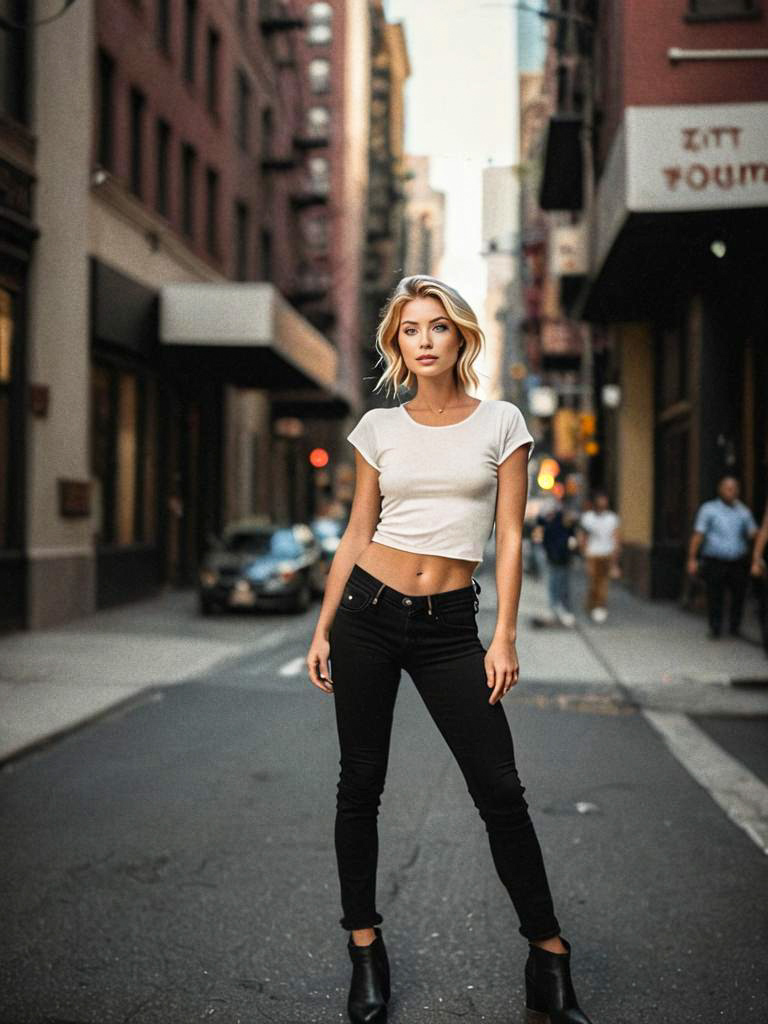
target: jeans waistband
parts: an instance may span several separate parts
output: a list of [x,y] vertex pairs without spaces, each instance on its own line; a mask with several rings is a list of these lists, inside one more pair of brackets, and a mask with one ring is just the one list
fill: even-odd
[[447,610],[473,603],[476,610],[478,605],[477,598],[481,590],[479,582],[473,578],[472,584],[448,591],[438,592],[428,595],[407,594],[387,585],[355,563],[348,578],[373,595],[378,597],[378,601],[401,607],[407,607],[412,610],[424,609]]

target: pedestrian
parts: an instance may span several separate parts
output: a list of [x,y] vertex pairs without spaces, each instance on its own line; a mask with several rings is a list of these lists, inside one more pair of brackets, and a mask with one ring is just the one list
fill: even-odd
[[766,502],[762,521],[759,529],[755,537],[751,563],[751,574],[755,579],[758,592],[761,637],[764,650],[768,656],[768,581],[766,577],[765,549],[768,542],[768,502]]
[[540,515],[537,521],[542,531],[542,544],[546,555],[548,571],[548,590],[550,609],[553,617],[567,627],[573,627],[575,623],[575,616],[572,611],[570,593],[570,569],[572,554],[578,545],[573,520],[561,502],[556,502],[547,512]]
[[750,510],[739,499],[739,481],[731,474],[725,474],[717,484],[717,498],[705,502],[700,506],[696,515],[688,553],[688,572],[692,575],[700,574],[705,584],[710,639],[721,637],[725,592],[729,591],[729,631],[732,636],[739,636],[744,602],[749,576],[749,560],[750,542],[757,532],[757,526]]
[[607,618],[607,605],[610,580],[620,578],[620,555],[621,551],[620,522],[618,515],[611,510],[608,495],[599,489],[592,494],[592,508],[583,513],[580,520],[580,548],[584,557],[588,582],[586,609],[594,622],[603,623]]
[[[465,388],[479,384],[473,364],[482,353],[484,338],[473,310],[454,288],[432,277],[418,274],[402,279],[385,305],[375,338],[384,369],[375,387],[397,396],[403,386],[413,394],[411,402],[366,411],[348,437],[355,448],[356,482],[349,522],[334,558],[307,661],[310,683],[333,696],[341,756],[334,833],[343,915],[338,923],[350,932],[347,945],[353,967],[347,1007],[351,1022],[385,1022],[390,994],[390,968],[375,897],[378,851],[377,815],[386,773],[394,706],[402,669],[408,673],[458,764],[487,831],[495,869],[508,892],[528,947],[525,974],[528,1014],[590,1024],[578,1007],[570,975],[571,944],[561,936],[540,846],[516,766],[511,729],[500,701],[519,680],[516,627],[521,580],[522,536],[532,439],[519,408],[504,400],[471,398]],[[480,587],[473,576],[496,520],[497,619],[493,638],[486,650],[479,638],[476,617]]]

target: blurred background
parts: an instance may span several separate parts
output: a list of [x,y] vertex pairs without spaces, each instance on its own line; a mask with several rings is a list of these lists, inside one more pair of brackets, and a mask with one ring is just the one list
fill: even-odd
[[724,470],[741,477],[743,499],[759,518],[766,501],[766,326],[768,26],[759,0],[694,0],[676,3],[371,2],[151,0],[5,0],[0,17],[2,76],[0,135],[0,623],[5,629],[43,627],[174,587],[197,586],[205,555],[227,526],[244,518],[273,526],[345,518],[353,488],[351,452],[343,437],[365,408],[383,401],[371,393],[378,374],[373,339],[379,311],[400,276],[421,272],[445,277],[473,302],[487,335],[481,395],[519,403],[536,437],[531,516],[547,493],[580,506],[594,486],[605,488],[622,520],[624,583],[643,598],[686,598],[685,549],[694,514]]
[[[330,563],[346,524],[354,486],[353,449],[344,438],[366,409],[391,403],[372,392],[380,371],[373,339],[381,307],[402,275],[431,273],[456,286],[476,309],[487,338],[478,396],[517,403],[533,433],[519,626],[520,682],[504,701],[585,1010],[602,1022],[766,1021],[764,860],[768,847],[768,607],[764,559],[752,542],[768,496],[768,0],[0,0],[0,855],[0,1021],[18,1024],[187,1024],[196,1020],[338,1022],[349,985],[331,843],[338,753],[332,702],[308,682],[306,660]],[[381,828],[380,888],[396,981],[392,1022],[509,1024],[523,1010],[523,945],[461,775],[412,685],[401,686]],[[490,641],[497,610],[492,540],[478,569],[480,636]],[[702,524],[717,572],[706,579],[688,557],[694,524]],[[731,586],[730,630],[712,644],[712,609]],[[722,473],[738,478],[742,505],[715,500]]]

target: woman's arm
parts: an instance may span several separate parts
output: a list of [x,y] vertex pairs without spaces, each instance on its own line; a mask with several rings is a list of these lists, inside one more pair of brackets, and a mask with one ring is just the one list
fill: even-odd
[[329,676],[328,661],[330,648],[329,631],[342,596],[344,585],[359,555],[369,544],[379,518],[381,501],[377,472],[356,449],[355,454],[356,475],[355,490],[348,523],[331,563],[328,574],[321,606],[313,637],[306,661],[311,682],[325,692],[332,693],[332,681]]
[[528,444],[523,444],[513,452],[498,466],[498,488],[496,506],[496,562],[497,620],[493,638],[486,655],[485,662],[488,686],[493,690],[488,703],[496,703],[518,680],[519,667],[516,649],[517,619],[522,579],[522,546],[523,526],[528,487]]

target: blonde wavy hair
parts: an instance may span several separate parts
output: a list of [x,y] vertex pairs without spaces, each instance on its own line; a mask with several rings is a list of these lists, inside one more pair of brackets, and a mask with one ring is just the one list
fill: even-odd
[[402,307],[413,298],[433,297],[439,300],[444,308],[447,316],[455,325],[463,342],[454,372],[460,386],[478,388],[480,381],[472,365],[481,353],[485,339],[475,313],[467,302],[455,289],[439,279],[426,275],[413,275],[401,279],[383,308],[375,339],[375,347],[380,356],[377,366],[384,362],[385,367],[374,388],[374,392],[384,389],[385,395],[395,397],[402,388],[413,390],[416,383],[415,375],[408,369],[402,356],[397,340]]

